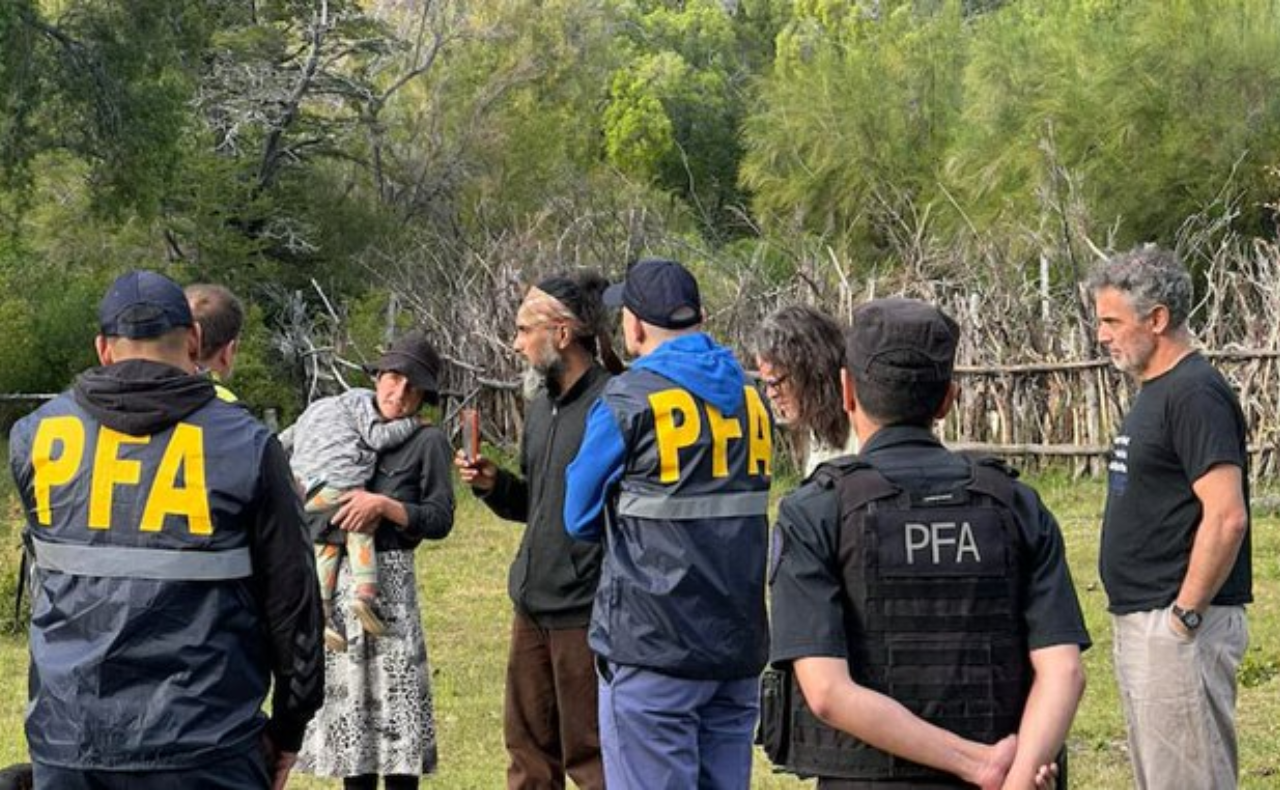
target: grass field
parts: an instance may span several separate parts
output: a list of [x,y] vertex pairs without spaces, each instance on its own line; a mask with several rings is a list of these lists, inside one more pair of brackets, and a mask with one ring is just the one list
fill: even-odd
[[[419,552],[419,568],[440,733],[441,771],[426,786],[484,790],[503,787],[505,761],[501,733],[501,703],[509,609],[505,584],[507,568],[519,539],[520,527],[499,521],[463,492],[454,535]],[[1097,535],[1103,492],[1099,483],[1051,475],[1033,480],[1063,525],[1074,575],[1095,644],[1086,655],[1089,687],[1070,737],[1072,787],[1093,789],[1132,787],[1124,746],[1124,729],[1110,666],[1110,631],[1096,568]],[[1251,646],[1243,669],[1239,713],[1241,740],[1242,788],[1280,787],[1280,650],[1280,534],[1280,515],[1260,509],[1255,515],[1254,536],[1255,604],[1251,609]],[[0,765],[26,759],[21,720],[25,702],[27,657],[24,636],[8,626],[0,640]],[[3,504],[0,543],[5,549],[0,561],[0,591],[10,595],[0,602],[0,622],[9,622],[18,551],[17,513],[7,475],[0,476],[0,500]],[[754,788],[803,788],[810,784],[771,774],[766,761],[758,755]],[[340,783],[298,776],[291,788],[334,788]]]

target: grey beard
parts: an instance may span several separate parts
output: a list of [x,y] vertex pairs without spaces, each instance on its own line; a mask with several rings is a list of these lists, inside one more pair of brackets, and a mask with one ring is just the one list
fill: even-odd
[[544,368],[527,366],[522,375],[522,391],[526,400],[532,400],[544,392],[552,398],[560,396],[560,384],[565,367],[562,359],[557,358],[552,364]]
[[531,401],[537,398],[545,389],[545,381],[542,373],[531,367],[526,367],[522,373],[521,378],[521,391],[526,401]]

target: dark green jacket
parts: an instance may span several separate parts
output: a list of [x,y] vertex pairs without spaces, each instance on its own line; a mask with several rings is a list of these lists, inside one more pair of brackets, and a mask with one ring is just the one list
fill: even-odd
[[587,414],[610,377],[605,370],[595,365],[567,392],[555,399],[545,392],[530,402],[522,443],[520,476],[500,469],[494,489],[481,499],[501,518],[528,523],[509,575],[509,594],[517,611],[546,629],[581,628],[589,624],[593,597],[599,580],[602,551],[600,545],[573,541],[565,531],[563,519],[566,468],[576,455],[584,432]]

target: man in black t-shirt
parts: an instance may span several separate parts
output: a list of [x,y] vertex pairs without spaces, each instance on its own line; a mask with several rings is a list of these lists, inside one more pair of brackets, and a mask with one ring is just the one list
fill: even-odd
[[1114,258],[1094,272],[1089,283],[1097,308],[1098,338],[1118,368],[1139,381],[1141,388],[1114,441],[1099,563],[1113,618],[1115,669],[1128,725],[1130,754],[1138,788],[1236,787],[1237,747],[1235,728],[1236,673],[1248,642],[1244,605],[1252,601],[1245,417],[1229,384],[1192,346],[1186,323],[1192,301],[1191,277],[1172,254],[1148,246]]
[[[1080,654],[1090,643],[1066,562],[1061,531],[1037,495],[998,462],[969,460],[946,449],[931,432],[932,423],[947,414],[959,391],[951,380],[959,326],[935,307],[912,299],[868,301],[855,312],[842,372],[844,406],[863,449],[860,455],[827,462],[780,504],[770,579],[772,598],[772,665],[793,673],[804,704],[790,693],[791,683],[766,677],[766,701],[772,684],[786,697],[780,750],[766,733],[766,751],[785,770],[818,777],[821,790],[1027,787],[1048,781],[1084,688]],[[774,732],[774,717],[766,711],[764,733]]]

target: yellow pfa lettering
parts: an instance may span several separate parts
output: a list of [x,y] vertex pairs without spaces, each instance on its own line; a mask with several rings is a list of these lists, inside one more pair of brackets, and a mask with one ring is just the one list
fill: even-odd
[[680,476],[679,450],[694,445],[701,431],[701,422],[695,401],[688,392],[678,389],[671,389],[651,394],[648,399],[655,418],[655,432],[657,441],[660,469],[660,482],[671,483],[678,481]]
[[205,483],[205,461],[203,447],[203,430],[197,426],[181,423],[175,427],[171,440],[166,448],[144,511],[140,527],[144,531],[159,531],[168,515],[186,515],[190,532],[197,535],[212,535],[212,523]]
[[[200,427],[179,422],[174,429],[160,462],[149,492],[139,528],[144,531],[159,531],[169,515],[185,516],[192,535],[210,535],[213,531],[211,512],[207,494],[203,432]],[[60,416],[43,419],[37,427],[31,450],[36,522],[45,526],[53,525],[53,492],[74,482],[85,462],[86,432],[83,422],[75,416]],[[151,443],[151,436],[133,436],[99,426],[91,467],[87,521],[89,529],[111,529],[114,498],[120,486],[143,486],[143,460],[122,457],[122,448],[128,445],[142,446]]]
[[80,420],[71,416],[45,418],[38,424],[32,447],[33,481],[37,523],[48,527],[52,522],[51,494],[54,489],[70,483],[80,467],[84,452],[85,436],[84,426]]
[[[680,451],[696,444],[701,433],[703,409],[710,432],[711,443],[712,477],[725,478],[730,474],[729,457],[729,442],[744,439],[744,420],[742,416],[725,417],[713,404],[703,404],[702,409],[690,393],[680,389],[670,389],[650,394],[649,400],[654,416],[659,465],[659,480],[665,484],[680,480]],[[772,446],[772,430],[768,412],[757,390],[753,387],[744,387],[746,438],[748,445],[747,474],[769,476],[771,472]]]
[[730,439],[741,439],[743,432],[741,422],[735,418],[725,418],[715,406],[707,403],[707,415],[712,437],[712,475],[716,478],[723,478],[729,476],[728,453],[728,443]]
[[748,438],[749,445],[748,474],[771,476],[772,442],[772,428],[768,412],[757,390],[750,386],[744,388],[749,429]]
[[123,444],[144,445],[150,442],[149,436],[132,436],[103,427],[99,430],[93,466],[88,528],[104,530],[110,528],[114,491],[117,485],[137,486],[141,479],[142,466],[140,461],[119,458],[119,450]]

